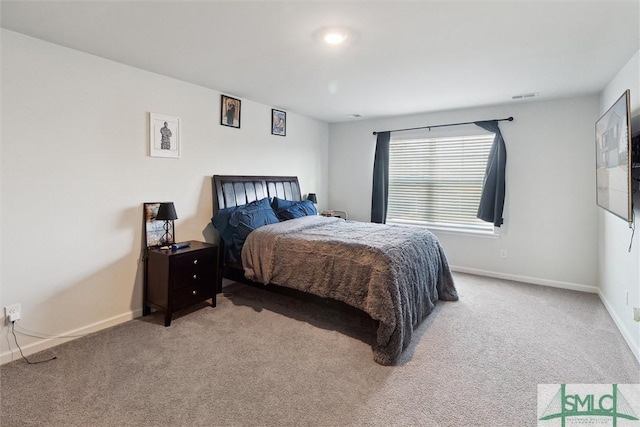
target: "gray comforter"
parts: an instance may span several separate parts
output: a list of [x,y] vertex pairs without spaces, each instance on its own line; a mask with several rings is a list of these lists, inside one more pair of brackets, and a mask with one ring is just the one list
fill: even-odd
[[385,365],[394,364],[411,340],[413,329],[433,308],[437,299],[452,301],[458,297],[445,254],[437,238],[426,229],[358,222],[318,216],[309,216],[260,227],[250,233],[241,252],[245,277],[265,284],[270,283],[293,288],[319,296],[342,301],[367,313],[378,322],[377,341],[373,350],[375,362]]

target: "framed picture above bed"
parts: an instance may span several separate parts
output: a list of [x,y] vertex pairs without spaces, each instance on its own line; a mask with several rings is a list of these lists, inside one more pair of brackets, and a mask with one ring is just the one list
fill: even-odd
[[286,136],[286,112],[274,109],[272,109],[272,115],[271,134],[281,136]]
[[225,95],[221,95],[221,125],[238,128],[240,128],[241,120],[241,101],[238,99],[230,97]]
[[164,242],[163,237],[165,234],[165,228],[164,230],[165,221],[155,219],[156,218],[161,202],[144,202],[143,216],[145,235],[145,239],[144,244],[146,248],[151,248],[163,246],[165,244],[170,244],[175,243],[174,220],[168,220],[167,223],[169,227],[169,231],[172,241],[168,242]]
[[180,158],[181,139],[180,138],[180,118],[154,113],[150,113],[150,146],[149,153],[150,157]]

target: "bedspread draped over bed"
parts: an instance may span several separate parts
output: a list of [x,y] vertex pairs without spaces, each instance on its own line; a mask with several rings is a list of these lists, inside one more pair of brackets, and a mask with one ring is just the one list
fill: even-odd
[[393,365],[411,340],[413,329],[433,308],[437,299],[452,301],[458,297],[445,254],[437,238],[427,229],[366,223],[314,216],[309,216],[260,227],[250,233],[241,252],[245,277],[263,283],[270,283],[293,288],[319,296],[339,300],[365,312],[378,321],[377,340],[374,350],[374,360],[383,365]]

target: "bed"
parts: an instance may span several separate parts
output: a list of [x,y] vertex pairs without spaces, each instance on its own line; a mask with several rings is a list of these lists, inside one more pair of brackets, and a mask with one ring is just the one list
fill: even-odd
[[215,175],[213,179],[214,187],[214,225],[221,235],[220,266],[218,286],[220,292],[223,277],[236,281],[276,285],[344,303],[368,314],[377,323],[376,341],[373,347],[373,359],[381,365],[394,365],[411,340],[413,330],[433,309],[437,300],[456,301],[458,297],[446,256],[436,237],[426,229],[367,223],[315,215],[311,203],[302,199],[297,177],[270,176],[231,176]]

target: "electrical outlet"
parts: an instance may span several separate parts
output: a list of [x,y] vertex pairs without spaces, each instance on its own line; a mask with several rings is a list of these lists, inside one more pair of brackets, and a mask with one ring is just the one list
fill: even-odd
[[505,249],[501,249],[500,252],[500,257],[503,258],[507,258],[507,250]]
[[5,313],[7,320],[9,323],[14,322],[21,319],[21,305],[20,303],[8,306],[5,307]]

